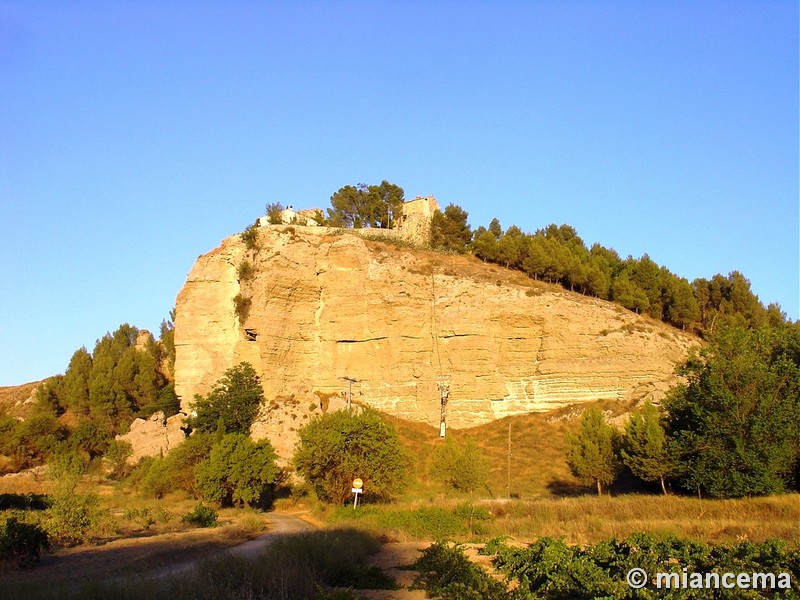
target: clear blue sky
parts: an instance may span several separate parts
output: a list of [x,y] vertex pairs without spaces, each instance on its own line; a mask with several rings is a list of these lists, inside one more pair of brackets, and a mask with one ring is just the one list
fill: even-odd
[[496,218],[530,232],[552,223],[573,225],[588,244],[598,241],[625,256],[646,254],[687,279],[741,270],[764,303],[778,301],[793,320],[798,317],[798,5],[795,1],[412,2],[48,2],[0,0],[0,385],[11,385],[63,372],[73,351],[125,322],[157,332],[196,258],[255,220],[268,202],[327,208],[331,194],[343,185],[388,180],[405,188],[406,198],[430,194],[468,210],[473,228]]

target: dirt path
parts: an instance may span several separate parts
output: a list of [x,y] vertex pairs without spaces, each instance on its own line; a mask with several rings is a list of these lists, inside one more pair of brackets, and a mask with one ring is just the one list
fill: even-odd
[[[221,551],[232,556],[247,558],[252,558],[258,555],[267,546],[279,537],[283,535],[300,533],[314,529],[313,525],[297,516],[289,513],[271,512],[266,515],[270,525],[269,531],[253,539]],[[179,576],[190,572],[195,569],[202,560],[209,557],[205,556],[198,559],[166,566],[149,572],[148,576],[161,578]]]
[[[172,578],[190,574],[206,559],[225,553],[244,558],[254,558],[279,537],[314,530],[315,526],[296,513],[272,512],[264,515],[270,526],[267,532],[253,539],[231,546],[217,530],[201,529],[160,535],[149,538],[132,538],[116,540],[100,547],[86,547],[73,549],[59,556],[45,556],[39,566],[30,570],[0,573],[0,581],[15,582],[21,586],[84,580],[93,577],[101,581],[124,581],[134,577]],[[378,554],[369,558],[368,563],[377,566],[394,578],[403,589],[397,590],[354,590],[358,596],[367,600],[419,600],[427,598],[423,591],[408,589],[416,573],[399,568],[413,563],[428,543],[389,543],[384,545]]]
[[91,578],[101,581],[124,579],[131,576],[169,576],[188,572],[203,560],[227,552],[241,556],[254,556],[279,535],[311,530],[313,526],[296,515],[285,513],[268,513],[265,517],[270,526],[269,531],[251,540],[237,542],[231,538],[225,527],[210,529],[194,529],[157,535],[124,538],[111,541],[101,546],[83,546],[65,550],[56,555],[43,554],[40,564],[34,568],[25,570],[11,569],[0,572],[0,582],[16,583],[21,585],[66,582]]

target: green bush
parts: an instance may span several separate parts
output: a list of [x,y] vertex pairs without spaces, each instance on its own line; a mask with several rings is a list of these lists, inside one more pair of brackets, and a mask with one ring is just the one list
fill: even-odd
[[239,433],[249,435],[251,426],[260,409],[263,398],[263,392],[258,375],[250,363],[242,362],[225,371],[222,377],[214,384],[210,393],[205,398],[196,394],[194,409],[197,415],[191,419],[189,425],[194,430],[209,433],[215,433],[221,425],[224,433]]
[[440,507],[423,507],[412,510],[396,510],[373,506],[363,506],[354,511],[351,507],[341,507],[334,512],[332,518],[333,522],[356,522],[371,530],[406,532],[411,538],[420,539],[448,540],[464,535],[468,531],[464,520],[452,512]]
[[246,228],[240,235],[241,239],[245,244],[246,248],[250,250],[258,250],[258,226],[257,222],[256,222]]
[[491,519],[491,514],[487,509],[480,507],[476,507],[472,502],[466,502],[459,505],[454,509],[453,514],[463,520],[467,525],[470,534],[477,535],[485,535],[488,531],[485,523]]
[[430,597],[446,600],[506,600],[510,597],[504,586],[467,558],[461,546],[437,542],[424,550],[414,566],[419,573],[414,582],[414,587],[425,589]]
[[130,442],[123,440],[115,440],[110,442],[104,456],[111,464],[111,472],[110,474],[112,478],[119,478],[124,476],[129,470],[128,460],[133,454],[133,448]]
[[109,533],[112,529],[110,518],[107,512],[99,508],[99,498],[95,495],[82,495],[70,493],[59,493],[52,496],[52,506],[47,510],[44,525],[51,539],[60,544],[67,546],[71,546],[89,541],[93,537]]
[[297,472],[311,484],[320,499],[339,504],[345,503],[351,496],[352,480],[357,477],[363,479],[365,496],[378,499],[391,499],[405,487],[409,478],[409,463],[393,427],[374,410],[366,409],[360,414],[349,411],[329,412],[313,419],[299,431],[299,442],[293,459]]
[[224,435],[221,441],[212,447],[209,458],[198,464],[196,471],[198,488],[205,499],[217,502],[222,505],[249,505],[259,502],[270,488],[280,480],[281,472],[277,465],[277,454],[267,438],[255,443],[249,436],[239,433]]
[[218,524],[218,513],[212,508],[206,506],[201,503],[198,503],[194,510],[182,517],[182,521],[189,524],[204,528],[216,527]]
[[49,549],[49,543],[47,533],[37,525],[21,522],[15,517],[8,517],[0,530],[0,559],[12,561],[22,567],[27,567],[39,561],[41,549]]
[[138,488],[141,494],[146,497],[160,499],[175,488],[168,465],[167,459],[158,457],[142,465],[147,467],[146,472],[139,482]]
[[237,276],[240,281],[246,281],[252,279],[255,274],[255,268],[251,262],[245,259],[237,268]]
[[642,568],[647,574],[664,573],[734,573],[775,573],[778,589],[754,591],[752,596],[744,596],[741,590],[733,590],[728,594],[712,589],[681,592],[668,597],[705,598],[723,598],[762,597],[761,592],[767,593],[768,597],[796,597],[790,593],[784,596],[781,589],[787,583],[785,576],[781,582],[779,574],[785,573],[796,581],[800,571],[800,550],[788,551],[784,542],[773,540],[759,544],[744,542],[730,547],[709,545],[690,540],[668,537],[658,539],[646,533],[637,533],[624,540],[606,539],[588,547],[570,546],[560,539],[542,538],[525,548],[493,544],[496,557],[493,565],[517,583],[517,593],[534,598],[573,598],[577,599],[610,598],[659,598],[663,592],[649,586],[633,595],[624,578],[631,568]]
[[235,312],[239,318],[240,322],[244,322],[247,318],[252,303],[252,299],[238,292],[237,294],[233,299],[234,308]]

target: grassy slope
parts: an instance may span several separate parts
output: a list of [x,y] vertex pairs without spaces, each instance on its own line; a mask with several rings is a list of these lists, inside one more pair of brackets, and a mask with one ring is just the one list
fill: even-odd
[[27,416],[28,411],[21,403],[27,400],[31,395],[37,386],[43,382],[37,381],[15,386],[4,386],[0,387],[0,413],[6,412],[15,416]]
[[[640,530],[660,535],[673,535],[720,543],[732,543],[743,540],[760,541],[771,538],[785,539],[791,543],[800,543],[800,493],[761,498],[722,500],[700,499],[678,495],[662,496],[657,485],[645,488],[624,480],[612,488],[612,495],[598,498],[592,489],[583,488],[569,471],[565,458],[565,434],[578,428],[580,406],[542,414],[530,414],[504,419],[466,430],[449,430],[447,434],[455,439],[472,438],[483,450],[491,463],[490,487],[481,494],[481,504],[488,508],[494,517],[488,525],[488,536],[508,535],[520,540],[529,540],[540,536],[565,537],[569,542],[588,543],[611,537],[622,538]],[[432,479],[430,473],[431,455],[437,444],[443,443],[433,427],[386,417],[396,428],[402,443],[414,460],[416,480],[397,506],[385,509],[410,509],[438,504],[452,506],[467,500],[467,496],[453,493]],[[509,421],[512,435],[511,492],[514,501],[507,503],[507,454]]]
[[[488,488],[479,494],[488,498],[506,498],[510,492],[513,498],[538,498],[582,491],[577,481],[570,473],[565,460],[565,433],[577,427],[576,410],[569,408],[547,413],[535,413],[506,418],[473,428],[462,430],[449,429],[447,435],[456,440],[472,439],[484,452],[490,462],[490,480]],[[445,489],[430,477],[430,467],[433,450],[442,443],[437,430],[424,424],[410,422],[384,415],[396,428],[402,443],[414,460],[416,479],[409,492],[409,498],[437,498],[445,495]],[[508,441],[509,423],[511,427],[511,470],[510,491],[508,487]]]

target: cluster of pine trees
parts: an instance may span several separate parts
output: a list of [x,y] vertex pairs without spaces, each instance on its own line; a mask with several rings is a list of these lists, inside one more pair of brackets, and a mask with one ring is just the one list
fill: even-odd
[[[595,243],[589,248],[572,226],[552,224],[531,234],[513,225],[504,230],[496,217],[487,227],[481,226],[473,231],[468,222],[468,213],[458,205],[450,204],[442,211],[437,211],[432,220],[431,245],[434,249],[458,253],[470,253],[485,261],[524,272],[533,279],[559,284],[572,291],[615,302],[632,311],[702,334],[711,333],[720,325],[756,327],[784,323],[787,317],[777,304],[763,305],[750,288],[750,282],[738,271],[714,275],[711,279],[699,278],[691,282],[655,262],[646,254],[637,259],[630,256],[624,259],[614,250]],[[331,196],[331,206],[324,224],[341,227],[391,227],[402,210],[404,189],[385,180],[379,185],[344,186]]]
[[141,344],[137,346],[142,330],[125,323],[112,333],[108,333],[97,341],[92,354],[84,347],[75,351],[64,374],[52,378],[37,390],[37,404],[49,407],[56,416],[69,411],[81,419],[91,419],[113,435],[125,430],[133,418],[149,416],[159,410],[168,415],[175,414],[179,409],[172,383],[167,379],[174,360],[174,348],[172,322],[164,321],[161,327],[161,340],[156,342],[150,334],[142,336]]
[[157,341],[134,326],[124,324],[112,333],[108,333],[97,341],[92,354],[83,347],[75,351],[64,374],[49,378],[37,389],[32,414],[22,422],[9,415],[0,415],[0,454],[11,460],[2,468],[16,470],[49,461],[56,457],[76,453],[87,461],[102,456],[114,445],[112,441],[115,435],[126,431],[135,417],[147,417],[158,411],[171,415],[177,413],[180,407],[169,377],[174,363],[174,342],[172,321],[164,321],[161,326],[161,338]]
[[606,422],[600,409],[589,409],[584,413],[578,434],[569,438],[567,459],[572,471],[584,484],[596,486],[599,494],[604,485],[612,484],[624,466],[636,477],[645,481],[659,481],[666,494],[665,481],[672,480],[684,491],[717,497],[738,497],[781,493],[797,489],[800,482],[800,324],[758,328],[724,327],[714,334],[699,355],[690,357],[680,370],[686,382],[673,388],[659,410],[650,403],[633,415],[622,433]]
[[589,249],[572,226],[552,224],[531,234],[513,225],[504,231],[496,218],[486,227],[481,226],[473,232],[467,222],[468,212],[452,204],[436,214],[432,222],[432,247],[436,249],[459,253],[471,253],[484,261],[524,272],[534,279],[559,284],[572,291],[615,302],[635,312],[665,321],[677,327],[711,334],[718,325],[755,327],[783,323],[787,318],[776,303],[765,307],[751,290],[749,281],[736,270],[727,276],[717,274],[709,280],[700,278],[691,283],[654,262],[647,254],[638,259],[629,256],[623,260],[614,250],[595,243]]

